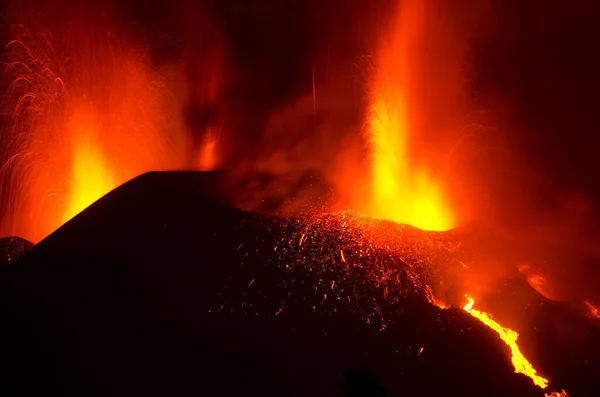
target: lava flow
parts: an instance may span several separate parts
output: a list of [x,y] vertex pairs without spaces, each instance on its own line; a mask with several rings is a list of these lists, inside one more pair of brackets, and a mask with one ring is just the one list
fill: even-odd
[[498,333],[499,337],[509,346],[512,356],[512,363],[515,369],[515,372],[523,374],[531,378],[536,385],[543,389],[547,388],[548,384],[548,380],[536,374],[536,371],[533,367],[521,352],[517,344],[518,333],[510,329],[503,327],[498,323],[487,313],[474,309],[474,300],[467,296],[468,303],[464,306],[464,310]]

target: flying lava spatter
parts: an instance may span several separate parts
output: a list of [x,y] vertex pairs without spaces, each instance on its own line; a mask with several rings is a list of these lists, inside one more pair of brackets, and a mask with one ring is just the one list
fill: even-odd
[[58,22],[50,27],[27,18],[27,25],[15,25],[10,33],[13,39],[7,46],[4,80],[8,88],[2,100],[0,112],[7,117],[3,118],[0,160],[0,189],[3,201],[0,228],[0,235],[15,235],[37,242],[117,186],[145,172],[151,171],[183,168],[183,159],[189,145],[179,114],[181,110],[180,100],[170,89],[165,73],[152,65],[145,49],[118,38],[111,24],[88,12],[63,24]]

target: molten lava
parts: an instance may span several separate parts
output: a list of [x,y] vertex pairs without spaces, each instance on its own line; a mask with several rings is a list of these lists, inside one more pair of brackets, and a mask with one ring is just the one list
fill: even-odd
[[484,312],[474,309],[474,300],[467,296],[468,302],[464,307],[464,310],[495,331],[511,350],[512,358],[512,363],[515,369],[515,372],[523,374],[531,378],[536,385],[543,389],[545,389],[548,385],[548,380],[536,374],[536,371],[533,367],[521,352],[517,344],[518,333],[510,329],[502,327],[500,324],[493,320],[491,316]]
[[108,166],[101,150],[95,137],[95,131],[88,130],[97,124],[85,116],[85,114],[78,114],[79,117],[75,120],[72,126],[72,133],[75,138],[72,156],[72,170],[70,186],[70,193],[68,196],[68,203],[63,214],[63,221],[66,222],[118,185],[113,174]]
[[456,226],[455,216],[441,185],[428,171],[425,167],[417,166],[414,161],[415,133],[424,125],[422,104],[415,81],[428,79],[427,73],[420,70],[417,51],[423,51],[418,47],[426,39],[430,23],[436,22],[429,19],[426,1],[416,0],[402,1],[402,7],[387,39],[384,43],[376,60],[376,71],[371,86],[371,104],[368,116],[367,133],[372,161],[372,197],[368,212],[375,217],[412,225],[427,230],[444,231]]

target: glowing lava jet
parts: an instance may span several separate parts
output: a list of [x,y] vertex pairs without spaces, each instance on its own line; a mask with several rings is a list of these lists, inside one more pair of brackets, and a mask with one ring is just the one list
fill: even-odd
[[57,17],[56,25],[46,26],[28,20],[28,26],[15,25],[12,31],[13,40],[8,44],[5,77],[8,89],[2,103],[3,122],[2,149],[0,156],[0,185],[3,195],[0,235],[17,235],[34,242],[39,241],[105,194],[128,180],[148,171],[184,168],[183,159],[189,145],[179,116],[181,104],[168,87],[170,74],[156,68],[151,62],[144,49],[118,39],[107,22],[96,20],[94,13],[89,12],[67,21]]
[[[371,84],[371,103],[368,115],[366,131],[372,162],[372,189],[368,213],[375,218],[386,219],[431,231],[446,231],[458,225],[457,217],[440,181],[431,176],[429,170],[416,162],[419,134],[435,132],[436,122],[429,120],[437,114],[431,108],[432,104],[440,106],[439,112],[443,114],[445,105],[460,100],[461,87],[460,74],[452,72],[459,69],[452,59],[461,55],[448,52],[448,48],[460,48],[452,44],[452,31],[444,32],[444,20],[438,15],[440,2],[425,0],[404,0],[375,60],[375,72]],[[545,389],[548,385],[548,380],[540,376],[523,355],[517,345],[518,332],[501,326],[487,313],[473,309],[474,299],[468,298],[469,303],[462,309],[495,331],[511,350],[515,372],[525,374],[540,388]],[[443,309],[448,307],[439,302],[432,296],[430,301]],[[445,67],[449,70],[447,78],[439,78]],[[428,58],[434,59],[439,65],[432,65]],[[426,292],[430,286],[420,285]]]
[[69,129],[74,138],[74,142],[72,157],[72,172],[70,186],[70,192],[62,221],[66,222],[100,198],[105,194],[119,185],[113,172],[108,165],[98,145],[97,132],[90,129],[99,124],[85,115],[85,112],[78,112],[77,117],[74,117]]
[[429,26],[428,1],[411,0],[403,2],[399,13],[375,60],[376,71],[371,86],[371,103],[366,131],[372,160],[372,193],[371,204],[368,210],[372,216],[412,225],[427,230],[444,231],[456,226],[454,214],[441,185],[428,173],[427,169],[416,167],[413,162],[411,150],[414,146],[410,138],[422,123],[419,94],[414,91],[420,88],[414,81],[427,78],[426,71],[419,70],[418,57],[428,56],[418,52]]

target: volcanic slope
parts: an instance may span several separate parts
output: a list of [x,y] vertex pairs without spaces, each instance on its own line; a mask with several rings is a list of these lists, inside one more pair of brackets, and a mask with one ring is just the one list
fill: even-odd
[[[429,302],[432,291],[422,287],[445,275],[430,271],[429,263],[446,258],[448,249],[434,255],[421,230],[370,220],[348,212],[308,219],[281,219],[245,212],[228,205],[221,187],[221,173],[146,173],[111,192],[36,245],[18,261],[2,271],[0,288],[3,326],[0,337],[4,395],[128,395],[292,395],[337,396],[345,373],[370,373],[390,395],[541,396],[545,393],[526,377],[513,372],[509,352],[497,334],[461,309],[440,309]],[[394,254],[385,243],[373,244],[369,234],[373,227],[392,228],[404,237],[405,252]]]

